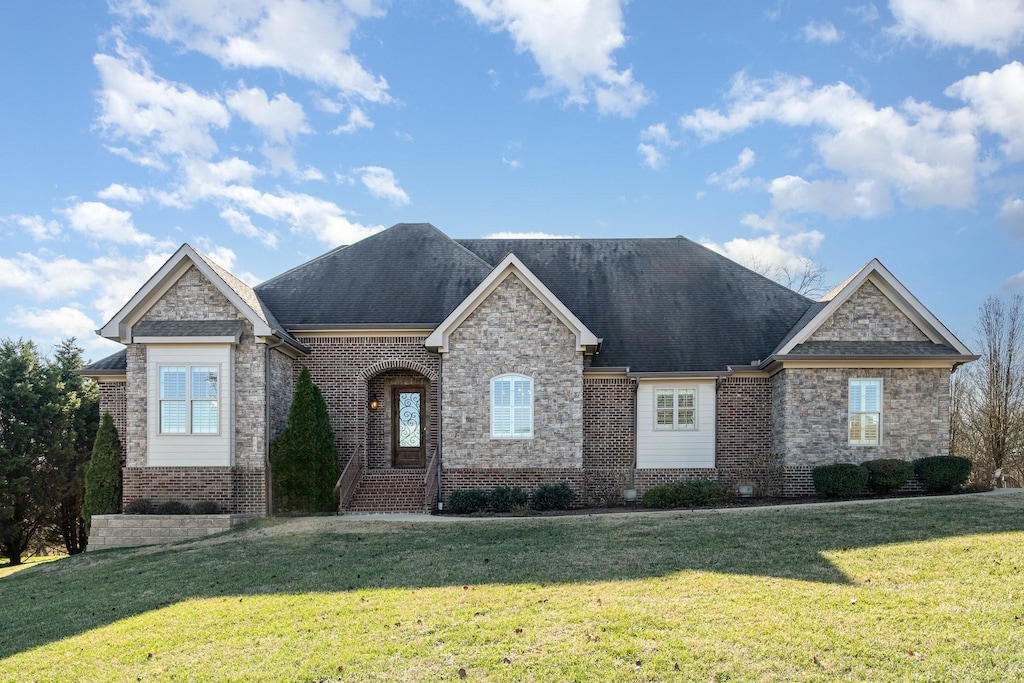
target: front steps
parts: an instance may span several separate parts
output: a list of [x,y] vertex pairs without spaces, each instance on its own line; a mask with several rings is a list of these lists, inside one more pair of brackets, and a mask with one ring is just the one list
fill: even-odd
[[424,505],[425,487],[424,483],[425,469],[409,469],[407,470],[365,470],[348,504],[344,507],[343,512],[350,513],[418,513],[429,512]]

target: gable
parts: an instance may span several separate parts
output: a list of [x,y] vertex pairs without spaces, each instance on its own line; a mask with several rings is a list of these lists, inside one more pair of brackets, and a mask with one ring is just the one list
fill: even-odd
[[[595,352],[601,341],[544,285],[514,254],[509,253],[445,319],[431,333],[423,343],[427,348],[443,353],[448,352],[451,335],[486,301],[511,278],[520,283],[552,314],[574,335],[577,351]],[[529,330],[523,330],[521,336],[529,337]]]
[[835,312],[831,314],[809,338],[808,342],[841,341],[930,342],[927,335],[882,292],[874,282],[866,280]]
[[244,319],[243,315],[214,284],[194,266],[191,266],[173,283],[133,325],[147,321],[191,321]]

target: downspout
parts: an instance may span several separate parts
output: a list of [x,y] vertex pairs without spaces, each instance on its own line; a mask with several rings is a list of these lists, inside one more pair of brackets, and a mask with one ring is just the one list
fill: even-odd
[[443,388],[443,378],[444,354],[438,353],[438,357],[437,403],[437,414],[438,418],[437,429],[437,439],[436,450],[437,456],[436,471],[437,483],[435,497],[434,510],[431,511],[437,513],[439,504],[442,498],[441,484],[442,482],[442,466],[443,458],[441,446],[442,442],[443,418],[443,406],[442,402]]
[[639,436],[638,413],[638,403],[639,381],[634,378],[633,391],[633,399],[632,403],[634,430],[634,450],[632,460],[632,464],[629,475],[629,487],[635,491],[635,473],[637,468],[638,458]]
[[270,458],[271,418],[271,403],[270,399],[271,389],[271,367],[270,362],[272,350],[284,344],[285,340],[283,338],[273,345],[267,344],[265,350],[265,431],[264,452],[266,503],[266,512],[268,517],[272,516],[272,476]]

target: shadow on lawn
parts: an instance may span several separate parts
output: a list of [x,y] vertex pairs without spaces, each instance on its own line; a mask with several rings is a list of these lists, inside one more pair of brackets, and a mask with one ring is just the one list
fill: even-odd
[[993,497],[966,496],[950,499],[914,499],[867,505],[667,514],[655,516],[607,515],[442,524],[320,521],[313,533],[281,534],[282,527],[255,526],[221,538],[161,547],[100,552],[58,561],[0,579],[0,596],[5,612],[0,625],[0,658],[191,598],[498,584],[549,584],[636,580],[692,571],[844,584],[851,580],[827,559],[826,552],[951,537],[1024,530],[1024,494]]

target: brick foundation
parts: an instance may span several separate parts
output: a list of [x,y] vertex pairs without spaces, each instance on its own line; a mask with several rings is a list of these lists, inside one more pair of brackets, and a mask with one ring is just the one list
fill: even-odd
[[266,515],[265,490],[265,474],[263,470],[225,467],[126,467],[123,472],[123,498],[125,505],[138,498],[146,498],[157,504],[169,501],[192,503],[203,501],[215,501],[228,513],[258,515]]
[[455,469],[443,469],[441,476],[441,499],[446,502],[449,494],[454,490],[477,488],[488,490],[500,486],[520,487],[529,494],[540,485],[545,484],[567,483],[577,494],[572,507],[583,507],[585,503],[584,474],[583,469],[569,468],[459,468]]

